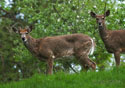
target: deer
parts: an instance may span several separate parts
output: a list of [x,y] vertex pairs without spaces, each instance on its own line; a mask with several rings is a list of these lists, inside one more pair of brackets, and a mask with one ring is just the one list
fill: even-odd
[[105,23],[105,18],[110,15],[110,10],[107,10],[103,15],[99,15],[93,12],[90,12],[90,15],[94,18],[96,18],[96,20],[98,27],[99,33],[101,37],[101,38],[104,43],[106,49],[109,53],[113,53],[115,58],[116,66],[118,67],[120,64],[120,55],[121,53],[125,53],[125,35],[124,37],[125,33],[125,30],[108,30]]
[[28,27],[22,28],[21,27],[17,29],[18,28],[13,27],[13,31],[19,34],[26,48],[35,56],[40,60],[43,61],[47,62],[47,69],[46,73],[49,74],[53,74],[53,64],[54,60],[55,60],[60,57],[69,56],[75,56],[80,62],[82,67],[86,69],[92,68],[90,69],[95,70],[96,68],[96,63],[93,61],[89,59],[88,55],[93,53],[94,52],[95,44],[94,40],[90,37],[88,35],[82,34],[76,34],[62,35],[58,36],[46,37],[36,39],[29,35],[31,34],[28,34],[32,31],[32,27]]

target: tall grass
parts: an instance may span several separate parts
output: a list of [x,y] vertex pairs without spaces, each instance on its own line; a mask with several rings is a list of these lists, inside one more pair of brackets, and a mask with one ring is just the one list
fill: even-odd
[[28,79],[22,80],[18,82],[13,82],[5,84],[0,84],[0,88],[125,88],[125,66],[121,66],[123,67],[115,68],[113,70],[109,71],[91,72],[84,72],[76,74],[59,73],[57,73],[53,75],[41,75],[37,74],[32,77]]

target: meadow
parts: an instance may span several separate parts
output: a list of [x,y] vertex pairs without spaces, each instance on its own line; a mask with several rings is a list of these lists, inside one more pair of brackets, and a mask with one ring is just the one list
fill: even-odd
[[16,82],[12,82],[4,84],[2,83],[0,84],[0,88],[125,88],[125,66],[122,66],[118,68],[113,68],[113,70],[105,71],[93,72],[93,71],[77,73],[72,74],[60,72],[58,73],[56,73],[52,75],[36,74],[30,78],[21,80]]

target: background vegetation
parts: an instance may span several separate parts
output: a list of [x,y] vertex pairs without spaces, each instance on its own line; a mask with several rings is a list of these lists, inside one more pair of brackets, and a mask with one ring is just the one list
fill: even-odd
[[[24,46],[18,34],[15,34],[11,29],[14,24],[18,24],[15,26],[23,26],[23,27],[32,25],[33,26],[33,30],[31,34],[34,38],[38,38],[42,37],[51,36],[61,35],[65,34],[80,33],[88,34],[90,36],[95,39],[96,44],[96,48],[94,53],[90,58],[94,60],[97,64],[98,68],[96,69],[100,71],[103,70],[107,70],[112,69],[112,68],[115,64],[113,55],[108,53],[107,52],[101,39],[100,38],[97,28],[96,22],[90,15],[90,11],[94,11],[95,13],[102,14],[104,13],[105,1],[107,4],[107,8],[105,9],[110,9],[111,13],[111,15],[110,16],[106,18],[106,23],[108,28],[113,30],[124,29],[125,27],[125,5],[124,1],[120,0],[66,0],[0,0],[0,81],[2,82],[6,82],[14,80],[19,80],[27,77],[31,77],[33,75],[37,73],[45,73],[46,69],[46,64],[47,63],[41,62],[30,53]],[[80,71],[77,66],[79,66],[79,63],[73,59],[69,60],[65,61],[61,60],[55,61],[54,66],[54,72],[63,71],[69,73],[73,71],[70,67],[74,68],[74,70],[78,72]],[[121,55],[121,65],[125,64],[125,55]]]

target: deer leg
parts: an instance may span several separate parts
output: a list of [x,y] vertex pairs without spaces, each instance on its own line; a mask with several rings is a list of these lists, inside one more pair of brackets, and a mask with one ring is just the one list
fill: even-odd
[[116,66],[119,66],[120,64],[120,51],[118,51],[114,53],[115,60],[116,62]]
[[96,65],[95,62],[94,62],[88,58],[85,58],[85,63],[89,66],[87,67],[91,67],[94,71],[96,69]]
[[87,71],[89,68],[86,64],[84,60],[84,59],[81,54],[78,53],[76,56],[76,60],[77,58],[78,60],[82,66],[82,70],[83,70]]
[[87,64],[83,64],[83,69],[84,67],[85,71],[88,71],[89,70],[89,66]]
[[91,67],[94,71],[96,68],[96,63],[90,59],[88,58],[90,64],[91,62]]
[[89,59],[88,55],[90,51],[91,47],[91,42],[88,42],[82,46],[78,48],[75,55],[77,56],[75,57],[79,57],[79,59],[84,69],[85,68],[87,70],[91,67],[94,71],[96,69],[96,65],[94,61],[93,63],[93,61]]
[[80,58],[82,57],[78,55],[76,56],[75,56],[78,61],[79,61],[82,66],[82,70],[86,69],[84,70],[86,71],[90,68],[87,66],[86,65],[83,59]]
[[80,62],[82,66],[82,70],[87,71],[89,70],[89,66],[87,65],[83,59],[81,59]]
[[96,69],[96,65],[95,62],[94,62],[87,57],[89,56],[81,56],[80,61],[84,69],[85,67],[85,70],[87,70],[91,67],[94,71]]
[[47,60],[47,74],[52,74],[53,72],[53,59],[51,58]]

